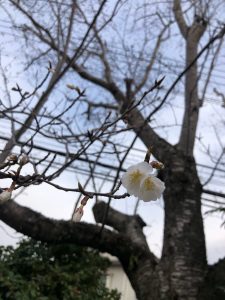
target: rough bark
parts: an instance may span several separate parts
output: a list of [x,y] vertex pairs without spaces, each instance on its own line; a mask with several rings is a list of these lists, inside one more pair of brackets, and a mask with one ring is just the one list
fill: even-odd
[[81,223],[74,223],[69,221],[57,220],[48,218],[26,207],[19,205],[13,201],[8,201],[8,202],[0,205],[0,216],[1,220],[19,232],[20,232],[35,239],[53,243],[62,243],[66,242],[77,243],[86,246],[88,246],[99,249],[100,251],[109,252],[110,254],[118,256],[121,250],[121,253],[131,246],[136,244],[134,243],[129,243],[129,239],[124,235],[116,233],[106,229],[103,230],[101,236],[99,235],[101,227],[96,225]]
[[132,254],[129,266],[124,265],[122,260],[121,262],[128,277],[136,293],[138,299],[148,300],[151,299],[159,299],[160,294],[158,272],[157,273],[158,260],[151,252],[147,244],[146,239],[143,233],[142,228],[146,225],[143,221],[138,215],[130,216],[122,213],[110,208],[105,219],[105,215],[108,204],[101,202],[94,206],[93,210],[96,221],[101,223],[104,218],[105,224],[110,226],[129,237],[134,242],[144,249],[143,255],[139,256],[135,253]]
[[201,185],[198,177],[193,158],[179,156],[179,151],[175,156],[171,157],[165,179],[167,188],[164,194],[165,206],[164,241],[162,256],[160,263],[160,272],[162,299],[185,299],[192,300],[197,299],[199,289],[202,284],[207,265],[202,216],[201,215]]

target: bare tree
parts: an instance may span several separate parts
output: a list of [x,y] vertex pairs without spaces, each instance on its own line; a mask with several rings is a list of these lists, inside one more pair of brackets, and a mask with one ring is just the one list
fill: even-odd
[[[42,65],[48,66],[47,74],[36,76],[37,84],[33,91],[28,93],[19,84],[12,89],[20,96],[15,103],[8,90],[8,106],[1,102],[1,115],[11,126],[12,137],[8,137],[1,155],[1,179],[7,178],[12,180],[11,190],[44,182],[66,191],[72,191],[83,197],[83,205],[90,198],[97,198],[93,211],[96,222],[102,225],[53,220],[11,201],[1,205],[0,219],[19,232],[37,239],[53,243],[71,242],[108,252],[118,257],[139,299],[171,299],[175,300],[223,299],[225,294],[224,259],[212,266],[207,265],[205,240],[201,208],[201,200],[204,193],[224,197],[222,193],[211,191],[207,188],[224,158],[224,148],[221,142],[221,154],[216,158],[211,156],[214,166],[204,188],[199,176],[194,151],[196,145],[197,127],[200,121],[199,113],[204,104],[207,92],[211,93],[215,87],[211,83],[216,65],[221,57],[225,27],[218,13],[224,5],[223,1],[169,1],[165,3],[148,3],[141,1],[95,1],[11,1],[2,2],[5,18],[10,20],[14,36],[19,35],[20,45],[26,56],[26,72],[32,73],[33,68]],[[142,141],[148,150],[153,147],[153,155],[167,167],[159,172],[159,176],[165,183],[164,204],[165,218],[162,256],[158,259],[149,248],[142,230],[146,223],[137,215],[126,215],[110,207],[111,199],[124,198],[130,195],[120,193],[120,177],[126,166],[126,160],[137,141]],[[170,106],[175,114],[173,98],[179,93],[184,101],[183,116],[180,123],[175,119],[174,125],[180,125],[181,129],[177,143],[172,143],[160,129],[170,125],[159,118]],[[84,162],[88,174],[86,183],[75,188],[58,185],[54,180],[77,162]],[[23,177],[21,163],[17,157],[9,156],[16,147],[29,156],[33,169],[33,174]],[[106,190],[96,182],[100,168],[106,168],[109,173],[101,177],[103,183],[111,176],[111,190]],[[179,44],[183,59],[181,67],[176,60],[177,56],[165,50]],[[125,147],[118,141],[128,135],[133,139]],[[60,145],[62,150],[52,150],[44,144],[53,141],[56,149]],[[9,168],[20,163],[16,172],[7,172]],[[160,75],[172,74],[166,83]],[[37,156],[37,150],[42,151],[42,157]],[[105,224],[116,230],[105,229]],[[103,202],[98,199],[106,198],[108,202]],[[176,64],[169,61],[168,54]],[[20,21],[15,16],[15,12],[20,16]],[[211,153],[207,148],[206,152],[210,157]],[[110,160],[114,160],[115,164],[111,165]]]

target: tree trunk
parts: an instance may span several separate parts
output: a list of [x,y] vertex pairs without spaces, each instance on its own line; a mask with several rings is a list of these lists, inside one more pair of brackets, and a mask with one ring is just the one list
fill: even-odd
[[203,227],[203,222],[201,214],[201,186],[196,169],[194,159],[189,157],[177,156],[171,157],[169,165],[167,167],[168,171],[165,177],[166,185],[166,189],[164,194],[165,210],[164,241],[161,261],[160,262],[159,272],[161,284],[161,299],[172,300],[196,300],[198,295],[199,289],[203,282],[207,265],[205,243]]
[[[202,215],[201,214],[201,197],[202,187],[198,177],[194,159],[184,155],[176,149],[170,156],[166,170],[162,175],[166,185],[166,189],[164,194],[165,208],[164,242],[162,256],[160,260],[154,260],[147,250],[145,243],[142,242],[143,236],[139,231],[143,226],[139,229],[138,223],[134,216],[126,216],[120,213],[120,219],[117,212],[113,212],[109,213],[106,223],[119,231],[124,233],[134,240],[136,235],[142,240],[136,240],[143,249],[142,254],[135,253],[130,256],[129,264],[127,266],[127,260],[121,262],[136,293],[137,299],[142,300],[203,300],[202,295],[206,293],[206,286],[205,279],[208,273]],[[102,213],[104,204],[97,204],[98,208]],[[102,219],[98,217],[97,219],[98,223]],[[132,235],[133,230],[137,233]],[[95,217],[97,216],[95,208]],[[211,290],[211,296],[214,291]]]

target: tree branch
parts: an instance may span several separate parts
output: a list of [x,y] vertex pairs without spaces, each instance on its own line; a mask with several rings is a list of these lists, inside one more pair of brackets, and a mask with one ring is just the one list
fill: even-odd
[[105,229],[102,231],[101,236],[99,234],[100,230],[100,226],[84,223],[74,223],[69,221],[57,220],[46,217],[39,213],[34,211],[30,208],[24,207],[11,200],[1,205],[0,215],[0,219],[15,230],[25,235],[27,235],[35,239],[53,243],[73,243],[94,248],[103,252],[107,252],[117,257],[121,260],[125,260],[124,254],[135,252],[141,252],[142,250],[140,247],[123,234],[118,233]]
[[[0,156],[0,163],[4,161],[16,143],[16,142],[26,131],[32,123],[36,115],[40,110],[48,99],[49,96],[55,86],[61,79],[69,69],[74,62],[77,58],[80,53],[89,34],[92,28],[96,22],[101,12],[107,1],[108,0],[104,0],[100,5],[90,24],[90,25],[85,34],[79,46],[76,50],[73,56],[67,65],[61,71],[64,60],[67,56],[64,50],[63,52],[61,60],[59,60],[58,65],[57,71],[52,77],[49,83],[47,90],[43,93],[38,102],[32,111],[29,117],[25,121],[23,126],[16,132],[14,137],[9,139],[5,146],[3,151]],[[15,6],[32,22],[34,26],[40,30],[40,28],[46,32],[48,30],[44,30],[42,26],[38,23],[15,1],[11,0],[10,2]],[[68,37],[66,38],[70,40],[70,34],[71,28],[69,27]],[[68,46],[69,40],[67,40],[66,44],[65,49],[69,47]],[[73,4],[72,8],[72,12],[74,12],[75,7]],[[50,36],[50,40],[52,40],[51,35]]]
[[189,27],[187,25],[183,15],[181,7],[180,0],[174,0],[173,3],[173,10],[176,21],[179,27],[181,33],[185,39],[186,39]]
[[[107,208],[107,203],[103,202],[99,202],[94,206],[93,210],[96,222],[101,223],[104,221],[105,224],[110,226],[115,229],[121,233],[123,233],[128,236],[136,243],[149,249],[144,235],[142,229],[142,228],[147,225],[145,223],[140,216],[136,215],[132,215],[132,216],[119,212],[110,207],[109,207],[107,215],[106,216]],[[152,254],[153,259],[155,259],[154,255]]]
[[153,293],[158,295],[159,289],[158,272],[156,271],[157,263],[149,251],[146,251],[146,247],[141,246],[125,234],[117,233],[107,229],[103,229],[99,235],[101,227],[92,224],[82,223],[75,223],[68,221],[51,219],[46,217],[39,213],[35,212],[29,208],[21,206],[11,200],[1,205],[0,214],[0,219],[18,232],[25,234],[35,239],[51,243],[72,243],[97,249],[102,252],[107,252],[114,256],[118,257],[134,288],[137,293],[137,297],[141,299],[146,299],[149,291],[146,287],[151,286]]
[[225,259],[221,259],[215,264],[211,266],[209,266],[208,270],[203,287],[200,291],[199,300],[223,300],[225,297],[225,278],[224,274],[225,266]]

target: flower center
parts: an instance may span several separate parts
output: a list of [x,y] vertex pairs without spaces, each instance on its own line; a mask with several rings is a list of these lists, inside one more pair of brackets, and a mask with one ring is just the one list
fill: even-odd
[[142,174],[139,170],[135,170],[135,171],[131,173],[129,177],[131,185],[132,184],[138,184],[140,182],[142,175]]
[[149,191],[153,190],[154,188],[154,183],[151,178],[152,177],[149,177],[144,180],[144,185],[143,183],[144,189],[145,189]]

